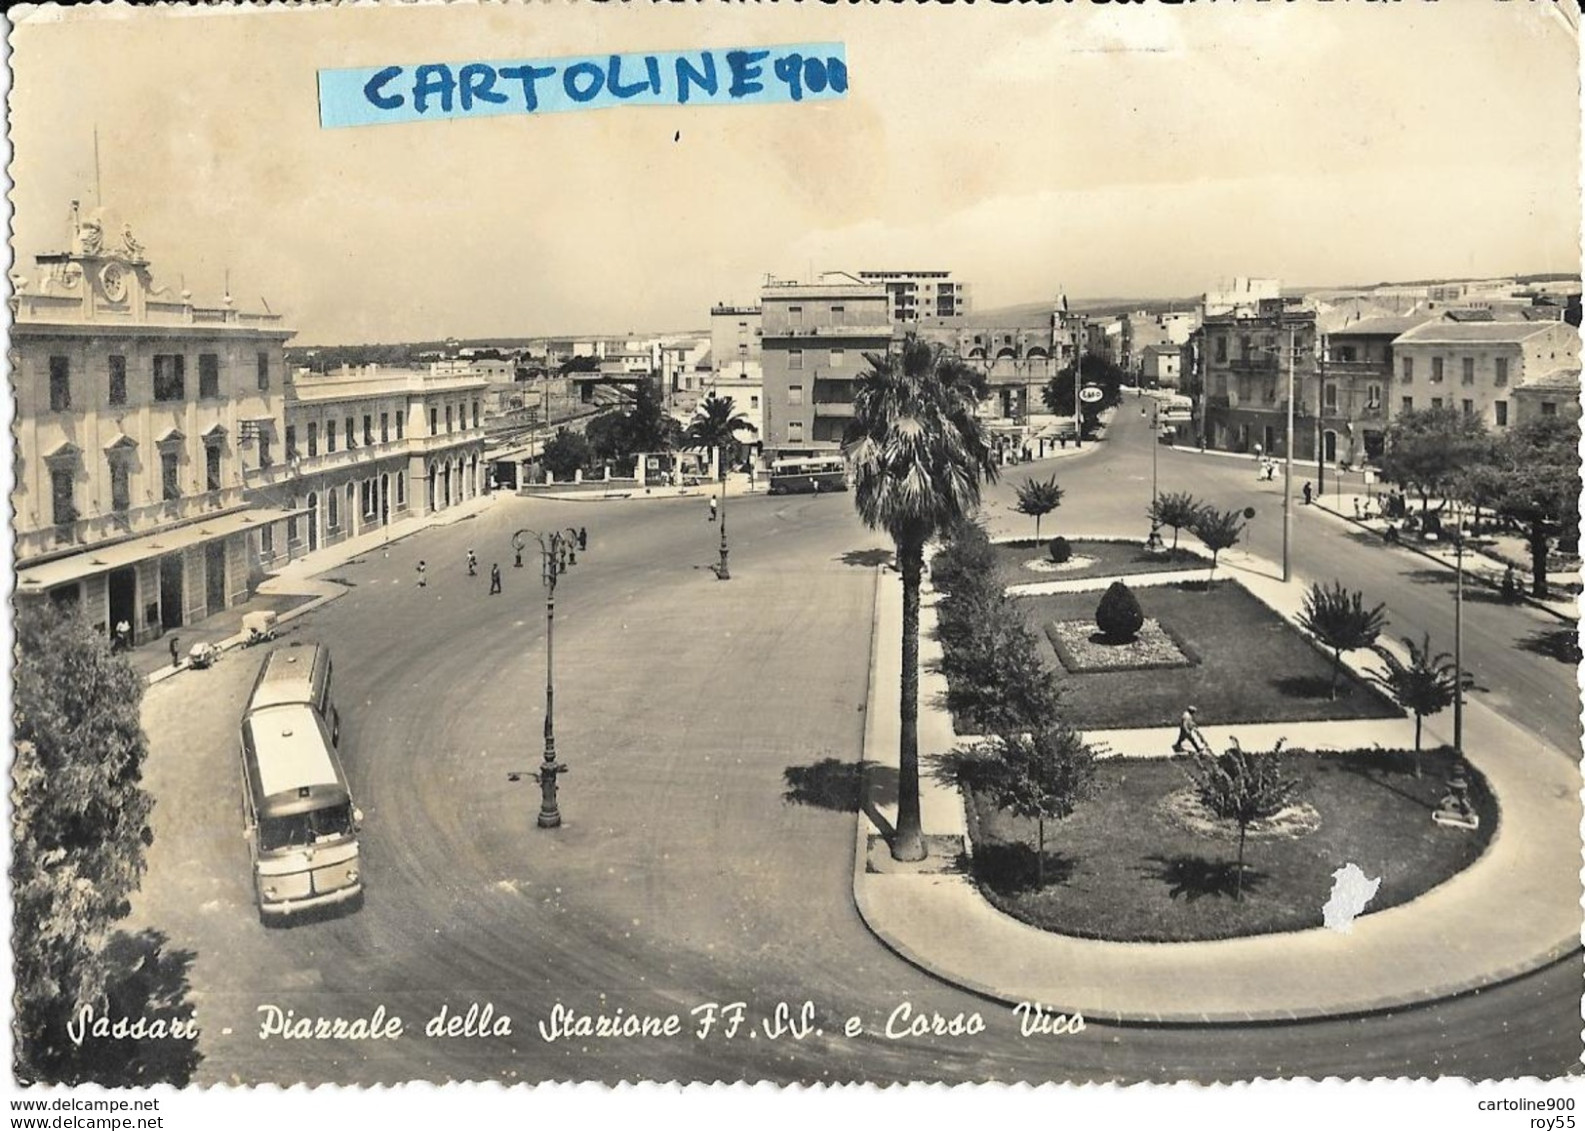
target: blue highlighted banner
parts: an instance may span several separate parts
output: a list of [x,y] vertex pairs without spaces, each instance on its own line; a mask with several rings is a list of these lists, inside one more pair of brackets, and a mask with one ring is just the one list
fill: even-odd
[[798,45],[572,57],[550,59],[408,64],[318,71],[321,127],[331,128],[414,121],[582,110],[621,106],[743,105],[839,99],[846,95],[848,79],[844,44],[804,44]]

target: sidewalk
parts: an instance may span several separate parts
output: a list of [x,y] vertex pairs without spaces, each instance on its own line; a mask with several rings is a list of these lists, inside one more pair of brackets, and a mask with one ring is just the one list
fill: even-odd
[[[245,614],[257,611],[275,611],[278,625],[300,617],[347,592],[342,585],[315,576],[368,552],[393,544],[430,527],[450,524],[475,516],[497,499],[510,496],[506,491],[478,496],[434,514],[383,527],[287,561],[267,576],[247,600],[192,624],[184,625],[133,649],[128,656],[132,665],[151,686],[186,670],[189,649],[200,642],[213,645],[224,651],[241,645],[246,638],[241,628]],[[169,648],[172,637],[179,639],[180,662],[172,666]]]
[[[1357,518],[1351,513],[1356,501],[1363,507],[1367,503],[1376,504],[1380,501],[1357,493],[1335,497],[1330,505],[1319,497],[1313,505],[1319,510],[1355,527],[1383,536],[1389,523],[1377,514],[1371,518]],[[1467,580],[1500,591],[1503,577],[1507,566],[1477,550],[1466,548],[1463,558],[1463,569]],[[1519,600],[1549,613],[1565,621],[1578,621],[1579,607],[1576,599],[1566,594],[1556,594],[1544,600],[1531,596],[1528,590],[1528,571],[1517,571],[1522,590]],[[1407,534],[1398,545],[1400,549],[1421,556],[1453,570],[1457,568],[1457,554],[1436,543],[1424,543]]]
[[[1501,823],[1485,854],[1470,869],[1406,904],[1362,916],[1346,934],[1321,928],[1270,936],[1191,943],[1111,943],[1056,935],[1028,926],[990,907],[967,874],[923,870],[870,872],[871,854],[887,859],[881,838],[895,820],[895,805],[884,805],[870,783],[885,776],[866,772],[864,803],[857,823],[854,892],[857,909],[871,931],[901,957],[938,978],[994,1000],[1039,1002],[1055,1010],[1111,1022],[1185,1024],[1268,1022],[1361,1014],[1435,1001],[1500,983],[1548,964],[1580,948],[1580,775],[1573,757],[1541,748],[1534,738],[1477,702],[1470,702],[1464,716],[1467,758],[1484,774],[1501,806]],[[897,766],[901,612],[901,578],[879,571],[865,747],[866,770]],[[922,610],[919,745],[921,762],[958,744],[946,713],[930,706],[945,687],[928,665],[940,650],[927,633],[935,617],[928,593]],[[959,838],[969,851],[961,793],[922,772],[921,810],[927,838]],[[1232,565],[1249,589],[1289,618],[1302,606],[1304,586],[1274,580],[1275,566],[1246,556]],[[1090,734],[1124,756],[1166,751],[1173,732],[1158,730]],[[1324,724],[1346,741],[1398,743],[1394,722]],[[1427,745],[1449,740],[1450,719],[1440,715],[1426,721]],[[1269,740],[1259,727],[1237,727],[1241,741],[1256,749]],[[1305,724],[1285,724],[1278,729],[1298,744]]]

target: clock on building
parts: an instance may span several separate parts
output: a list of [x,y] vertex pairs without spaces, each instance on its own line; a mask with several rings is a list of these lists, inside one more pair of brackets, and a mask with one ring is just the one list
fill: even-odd
[[103,267],[100,273],[100,284],[105,295],[111,302],[120,302],[125,299],[127,292],[126,272],[122,266],[116,263],[109,263]]

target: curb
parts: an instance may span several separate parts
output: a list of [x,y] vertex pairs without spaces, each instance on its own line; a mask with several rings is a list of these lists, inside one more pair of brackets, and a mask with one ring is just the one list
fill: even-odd
[[[451,508],[427,522],[415,523],[413,527],[336,561],[327,561],[322,570],[310,575],[284,583],[280,589],[270,591],[288,595],[313,595],[311,600],[278,614],[275,621],[277,625],[285,624],[304,616],[345,595],[347,589],[333,583],[318,583],[314,580],[323,572],[337,568],[373,549],[387,547],[434,527],[452,525],[473,517],[491,505],[500,492],[495,492],[485,498],[491,501],[461,514],[450,514]],[[145,687],[151,687],[186,671],[198,670],[185,663],[157,669],[145,678]],[[246,644],[248,634],[240,631],[215,643],[217,657]],[[294,585],[310,586],[305,588],[288,587]],[[320,591],[325,584],[331,587]]]
[[[1207,948],[1247,942],[1242,939],[1205,941],[1185,944],[1107,942],[1075,938],[1041,930],[1006,915],[987,902],[970,878],[960,873],[871,877],[867,869],[872,824],[869,815],[870,766],[890,764],[874,756],[884,704],[877,703],[879,664],[883,574],[878,571],[871,634],[872,657],[866,699],[864,799],[857,814],[853,902],[867,930],[902,960],[936,980],[996,1003],[1016,1005],[1029,999],[984,982],[972,973],[950,972],[884,925],[885,914],[897,913],[896,907],[878,917],[874,901],[879,882],[895,881],[896,890],[910,890],[913,912],[930,901],[947,912],[958,911],[968,921],[980,916],[991,918],[1018,933],[1028,932],[1030,941],[1054,945],[1161,951],[1155,948],[1188,945],[1203,961]],[[1159,1010],[1101,1009],[1088,1012],[1043,999],[1038,1003],[1057,1012],[1081,1012],[1086,1019],[1121,1026],[1154,1027],[1275,1024],[1351,1018],[1428,1006],[1476,993],[1552,966],[1583,949],[1580,937],[1575,933],[1521,958],[1441,985],[1388,990],[1357,1000],[1329,1005],[1269,1006],[1255,1009]],[[1325,927],[1282,934],[1313,939],[1328,935]]]

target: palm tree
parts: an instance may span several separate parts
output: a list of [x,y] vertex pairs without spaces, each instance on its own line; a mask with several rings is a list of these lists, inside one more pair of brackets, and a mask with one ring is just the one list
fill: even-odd
[[736,410],[733,399],[711,392],[697,407],[696,414],[684,433],[684,447],[691,449],[716,449],[720,490],[720,559],[715,571],[719,580],[730,580],[726,522],[725,489],[727,469],[738,443],[737,432],[757,433],[757,428]]
[[[1386,669],[1368,672],[1371,682],[1382,689],[1403,709],[1411,712],[1415,719],[1415,777],[1421,777],[1422,726],[1424,717],[1438,713],[1454,702],[1458,680],[1453,657],[1446,653],[1432,653],[1428,633],[1420,644],[1405,636],[1402,641],[1410,657],[1407,666],[1383,646],[1371,645],[1386,665]],[[1467,687],[1472,677],[1465,673]]]
[[892,539],[903,586],[902,679],[900,703],[899,796],[897,825],[891,848],[894,859],[914,862],[927,856],[920,823],[917,732],[919,606],[924,547],[931,538],[978,508],[981,481],[995,481],[996,467],[974,408],[987,391],[984,376],[911,334],[895,352],[865,355],[871,369],[859,376],[845,448],[852,474],[855,506],[867,527],[884,530]]
[[1016,487],[1017,495],[1016,511],[1035,518],[1035,537],[1038,542],[1040,535],[1040,524],[1042,517],[1059,507],[1065,494],[1054,475],[1042,483],[1031,478]]

